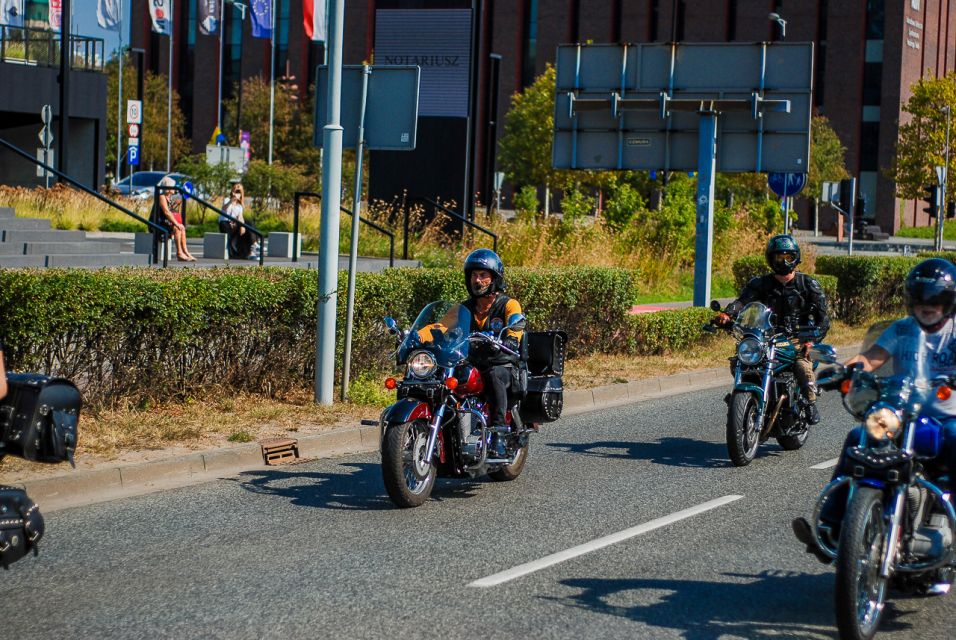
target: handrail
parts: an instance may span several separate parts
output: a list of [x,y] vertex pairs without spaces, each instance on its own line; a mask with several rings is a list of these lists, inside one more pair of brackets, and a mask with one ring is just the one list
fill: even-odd
[[[153,229],[154,233],[159,232],[165,239],[169,234],[165,228],[150,221],[106,197],[78,182],[69,176],[47,165],[21,149],[1,138],[0,144],[38,166],[48,171],[77,188],[96,198]],[[164,251],[163,264],[165,268],[168,264],[168,257]],[[153,264],[158,263],[158,255],[153,254]]]
[[[227,213],[180,186],[161,186],[158,184],[153,187],[155,192],[154,199],[155,205],[154,210],[158,209],[158,198],[160,191],[166,192],[173,191],[179,192],[183,196],[184,204],[188,199],[192,199],[202,206],[211,209],[220,215],[238,224],[258,237],[260,246],[259,255],[259,262],[260,266],[264,266],[264,259],[265,249],[264,236],[256,227],[246,223]],[[185,226],[185,204],[183,210],[183,223]]]
[[[293,229],[293,254],[292,261],[296,263],[298,255],[298,237],[299,219],[300,199],[303,197],[313,197],[321,199],[321,194],[313,192],[297,192],[294,194]],[[389,266],[394,268],[394,251],[395,237],[393,233],[382,227],[360,216],[359,221],[388,236],[390,243],[390,249]],[[349,215],[353,215],[352,211],[340,205],[340,210]]]
[[[21,63],[37,66],[56,67],[59,63],[59,49],[62,44],[62,38],[60,33],[44,29],[6,25],[0,25],[0,61],[12,63]],[[92,70],[102,72],[104,56],[104,39],[76,34],[71,34],[69,43],[70,55],[70,66],[72,70]]]
[[[419,199],[433,206],[437,209],[475,229],[490,236],[493,241],[493,249],[497,254],[497,248],[498,236],[491,231],[471,221],[447,207],[427,197],[423,197]],[[406,219],[407,217],[407,209],[406,211]]]

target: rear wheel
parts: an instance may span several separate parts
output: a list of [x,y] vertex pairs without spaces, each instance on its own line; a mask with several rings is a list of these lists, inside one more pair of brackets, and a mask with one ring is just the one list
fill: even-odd
[[870,640],[875,635],[884,609],[887,579],[880,576],[880,571],[886,538],[886,529],[883,513],[882,494],[879,490],[868,487],[859,487],[848,507],[842,528],[836,563],[836,577],[835,600],[837,623],[841,638],[845,640]]
[[750,392],[738,392],[733,394],[730,404],[727,428],[727,444],[729,457],[735,466],[746,466],[754,459],[759,445],[759,437],[760,427],[757,423],[757,403],[754,394]]
[[530,442],[527,442],[524,446],[517,450],[516,456],[514,460],[511,464],[503,466],[496,470],[488,473],[491,479],[497,481],[511,481],[516,479],[522,472],[528,457]]
[[437,477],[437,470],[433,462],[425,459],[429,431],[428,424],[419,421],[387,426],[382,446],[382,469],[384,485],[390,498],[397,506],[405,508],[419,506],[429,498]]

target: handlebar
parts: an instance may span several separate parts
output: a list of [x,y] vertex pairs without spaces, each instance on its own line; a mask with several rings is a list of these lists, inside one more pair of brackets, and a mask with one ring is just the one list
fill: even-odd
[[500,350],[508,354],[516,357],[520,357],[519,353],[504,344],[503,341],[481,332],[476,332],[468,335],[468,340],[479,339],[489,342]]

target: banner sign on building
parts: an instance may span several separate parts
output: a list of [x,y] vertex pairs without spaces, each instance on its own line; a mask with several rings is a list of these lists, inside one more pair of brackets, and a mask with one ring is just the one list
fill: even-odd
[[48,8],[49,7],[48,19],[51,30],[60,31],[61,27],[62,9],[62,0],[49,0]]
[[303,0],[303,17],[306,36],[311,40],[325,42],[327,38],[326,5],[326,0]]
[[172,0],[148,0],[153,32],[163,35],[172,35]]
[[204,35],[214,35],[218,33],[219,29],[219,18],[221,10],[219,4],[221,0],[199,0],[199,16],[200,20],[199,27],[200,33]]
[[122,0],[98,0],[97,5],[97,21],[99,26],[106,30],[115,31],[119,31],[121,27],[122,17]]
[[19,28],[24,26],[24,0],[0,0],[0,24]]
[[271,0],[252,0],[251,5],[251,21],[252,25],[251,32],[252,37],[268,39],[272,37],[272,12]]
[[375,63],[384,65],[420,66],[419,116],[467,117],[469,113],[469,100],[472,24],[472,13],[470,9],[429,9],[389,10],[381,9],[376,11],[375,41]]

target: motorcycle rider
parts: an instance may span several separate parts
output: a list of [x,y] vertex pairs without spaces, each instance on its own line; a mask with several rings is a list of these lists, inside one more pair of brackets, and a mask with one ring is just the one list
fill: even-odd
[[[505,295],[504,270],[503,262],[495,252],[488,249],[477,249],[467,256],[463,269],[469,298],[461,303],[471,312],[472,322],[471,331],[490,332],[496,337],[513,317],[522,313],[521,307],[518,301]],[[489,392],[491,430],[498,435],[510,432],[505,419],[509,407],[508,392],[517,390],[519,378],[519,358],[503,351],[490,343],[474,342],[469,359],[482,375]],[[523,330],[508,329],[501,338],[504,345],[513,351],[518,352]],[[498,438],[498,447],[505,443],[502,438]]]
[[[816,279],[795,270],[801,261],[801,251],[795,239],[790,234],[778,234],[769,239],[765,252],[765,257],[772,273],[754,278],[745,286],[739,297],[727,306],[724,312],[719,314],[714,322],[719,326],[728,326],[744,306],[752,302],[761,302],[774,312],[777,327],[793,340],[798,340],[797,327],[810,320],[820,332],[818,339],[822,340],[828,331],[830,323],[825,295]],[[814,383],[813,368],[808,356],[809,349],[812,343],[807,342],[798,349],[798,356],[794,363],[794,374],[808,403],[810,424],[817,424],[820,419],[816,403],[816,388]]]
[[[859,363],[865,371],[873,371],[891,361],[895,375],[906,374],[914,362],[925,365],[929,378],[956,375],[956,340],[953,315],[956,310],[956,267],[946,259],[935,258],[922,261],[911,270],[905,281],[905,288],[908,316],[891,324],[870,348],[845,362],[846,367]],[[940,452],[939,458],[951,472],[956,469],[956,396],[943,400],[931,393],[929,402],[923,407],[922,414],[935,418],[942,423]],[[846,502],[845,488],[831,495],[821,513],[821,521],[831,529],[831,537],[836,541]],[[815,544],[811,523],[802,516],[791,521],[796,538],[808,546],[806,550],[826,564],[831,560]],[[845,453],[847,448],[860,442],[864,426],[854,427],[844,442],[832,479],[844,474]],[[920,337],[923,333],[922,348]]]

